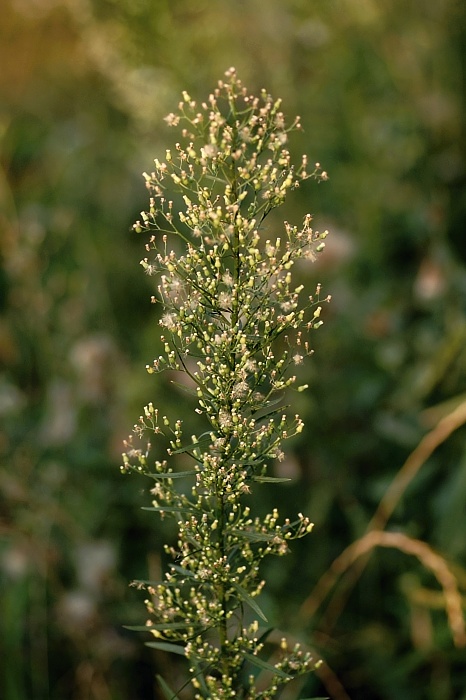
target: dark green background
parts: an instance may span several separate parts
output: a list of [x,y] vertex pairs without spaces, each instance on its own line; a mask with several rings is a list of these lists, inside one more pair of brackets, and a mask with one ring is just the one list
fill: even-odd
[[[282,99],[287,115],[301,114],[304,130],[291,145],[298,161],[303,151],[329,171],[329,182],[302,187],[268,225],[280,233],[283,218],[298,223],[308,210],[315,215],[316,227],[331,229],[325,254],[301,275],[311,293],[319,281],[334,300],[324,308],[325,325],[313,336],[315,354],[302,373],[311,390],[291,396],[307,430],[287,448],[286,471],[295,479],[291,486],[258,489],[252,502],[260,513],[278,504],[284,517],[302,509],[317,523],[313,534],[294,546],[289,558],[269,562],[264,603],[274,624],[303,638],[323,655],[347,694],[311,679],[305,693],[357,700],[459,700],[466,698],[465,650],[455,650],[436,579],[415,559],[395,549],[376,550],[334,626],[320,610],[312,620],[296,613],[320,577],[346,546],[361,537],[386,488],[418,441],[466,392],[466,190],[465,131],[466,11],[461,0],[196,0],[3,0],[0,25],[0,693],[2,700],[150,700],[159,696],[152,679],[156,670],[176,678],[170,657],[151,655],[140,637],[121,627],[144,621],[143,595],[126,585],[133,578],[158,575],[161,546],[169,534],[152,514],[139,510],[147,501],[145,480],[119,475],[121,443],[149,399],[174,414],[183,399],[162,377],[149,377],[143,369],[158,352],[157,310],[150,304],[151,283],[139,266],[144,240],[129,230],[147,200],[141,174],[173,141],[162,117],[175,108],[183,88],[202,101],[232,64],[252,91],[264,87]],[[466,589],[466,431],[461,427],[425,464],[401,500],[387,527],[428,543],[454,564],[464,596]]]

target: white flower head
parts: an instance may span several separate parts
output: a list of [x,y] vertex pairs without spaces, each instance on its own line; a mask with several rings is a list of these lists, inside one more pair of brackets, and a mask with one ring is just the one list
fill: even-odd
[[170,313],[165,313],[160,320],[160,324],[164,326],[168,329],[173,331],[176,327],[176,318],[174,314]]
[[228,270],[223,274],[222,279],[223,283],[230,287],[233,286],[234,281],[232,276],[229,270]]

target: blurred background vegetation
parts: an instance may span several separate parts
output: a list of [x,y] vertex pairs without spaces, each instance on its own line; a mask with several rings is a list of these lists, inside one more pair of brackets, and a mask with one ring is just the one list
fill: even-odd
[[[175,408],[181,399],[162,376],[148,377],[143,367],[157,354],[157,310],[150,304],[151,284],[139,267],[144,241],[129,229],[147,200],[141,175],[172,141],[162,118],[177,105],[182,88],[203,100],[229,65],[234,65],[247,86],[281,96],[288,116],[301,115],[305,131],[293,142],[297,158],[305,151],[331,174],[328,183],[303,187],[269,225],[280,229],[283,218],[298,223],[305,212],[313,212],[317,228],[332,230],[324,256],[302,275],[312,292],[317,281],[334,299],[325,310],[325,325],[314,337],[315,355],[303,372],[311,390],[292,399],[306,423],[306,432],[290,445],[281,472],[294,477],[291,486],[258,490],[254,498],[259,511],[280,502],[281,514],[308,513],[316,523],[314,534],[294,546],[288,559],[268,563],[265,605],[274,624],[298,635],[327,659],[327,672],[310,680],[303,692],[343,700],[454,700],[466,698],[465,650],[454,647],[439,583],[422,563],[397,547],[376,549],[353,587],[337,588],[333,608],[313,605],[312,589],[344,548],[361,538],[388,487],[419,440],[466,397],[466,7],[461,0],[234,0],[3,0],[0,24],[0,697],[4,700],[145,700],[159,698],[154,673],[178,674],[170,657],[151,655],[140,637],[122,627],[145,620],[141,594],[127,586],[132,578],[156,577],[165,533],[153,515],[143,511],[145,482],[119,475],[121,444],[147,401]],[[466,596],[466,429],[461,426],[437,448],[399,496],[387,529],[425,542],[450,563]]]

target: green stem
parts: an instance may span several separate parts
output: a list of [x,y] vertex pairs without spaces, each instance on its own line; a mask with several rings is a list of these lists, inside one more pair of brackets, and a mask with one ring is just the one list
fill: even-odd
[[[221,652],[222,672],[229,676],[227,647],[226,647],[228,640],[227,619],[226,588],[224,581],[221,582],[220,597],[220,601],[223,613],[219,629],[219,636]],[[225,506],[223,493],[219,492],[217,496],[219,503],[219,525],[218,523],[220,542],[220,554],[223,560],[226,554],[225,541]]]
[[[230,333],[235,333],[239,317],[239,305],[238,294],[240,274],[240,248],[239,227],[235,222],[233,235],[232,246],[234,261],[234,269],[233,274],[234,280],[231,322]],[[223,614],[219,630],[222,666],[222,671],[230,676],[228,652],[226,645],[228,641],[227,618],[227,610],[225,584],[222,582],[220,594],[220,598]],[[226,558],[226,535],[225,531],[226,519],[226,515],[225,510],[226,506],[225,495],[223,488],[219,482],[217,482],[217,500],[219,507],[219,524],[218,522],[220,553],[222,558]],[[233,201],[237,198],[237,192],[238,188],[236,168],[233,160],[231,167],[231,186]],[[233,376],[236,368],[236,361],[235,352],[233,351],[230,365]],[[231,411],[232,405],[232,399],[230,394],[228,401],[228,410]],[[229,441],[227,436],[227,445]]]

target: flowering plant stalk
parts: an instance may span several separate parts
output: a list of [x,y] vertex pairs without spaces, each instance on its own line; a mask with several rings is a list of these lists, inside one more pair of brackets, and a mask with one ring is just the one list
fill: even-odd
[[[306,333],[321,326],[320,284],[313,296],[303,297],[303,286],[293,286],[292,267],[300,259],[312,260],[323,248],[327,232],[319,233],[311,228],[311,216],[306,214],[301,228],[285,222],[283,236],[266,239],[263,222],[271,211],[283,203],[287,194],[309,178],[326,179],[318,164],[309,172],[306,155],[295,168],[286,146],[290,133],[301,128],[299,118],[287,125],[278,100],[274,101],[264,90],[258,97],[249,94],[233,68],[206,101],[199,105],[185,92],[177,113],[165,118],[170,125],[183,128],[175,152],[167,151],[164,161],[155,160],[155,171],[143,174],[150,194],[150,208],[133,227],[138,232],[152,232],[146,245],[148,256],[140,262],[147,274],[158,276],[158,294],[151,299],[163,305],[162,319],[164,353],[146,367],[149,374],[167,369],[185,374],[181,387],[194,397],[193,407],[205,425],[202,434],[185,436],[182,418],[172,421],[149,402],[125,445],[122,470],[139,472],[154,479],[152,510],[177,522],[177,545],[164,548],[172,561],[161,582],[136,582],[151,595],[146,602],[149,619],[143,629],[155,635],[149,646],[183,655],[187,660],[195,699],[243,698],[248,700],[274,697],[282,685],[314,668],[317,662],[309,653],[283,639],[274,658],[264,658],[264,644],[269,633],[258,626],[267,620],[257,600],[264,585],[258,569],[265,556],[286,554],[290,541],[310,533],[313,524],[303,515],[280,522],[277,508],[262,518],[252,516],[248,496],[259,483],[286,481],[267,474],[270,461],[283,458],[282,441],[301,432],[303,424],[298,415],[289,416],[283,404],[283,392],[297,381],[291,369],[311,353]],[[136,440],[148,436],[156,441],[160,460],[149,460],[150,444],[141,449]],[[159,679],[166,698],[177,698],[180,690],[173,691],[164,678]],[[186,471],[179,471],[180,454],[193,465]],[[179,206],[169,197],[174,191]]]

